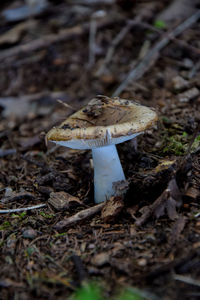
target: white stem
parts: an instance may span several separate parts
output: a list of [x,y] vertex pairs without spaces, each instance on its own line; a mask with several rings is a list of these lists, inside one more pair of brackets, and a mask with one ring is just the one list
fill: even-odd
[[110,198],[115,192],[113,188],[113,183],[117,181],[125,180],[125,176],[120,162],[116,147],[114,144],[109,146],[101,147],[92,149],[93,160],[94,170],[94,192],[95,202],[98,203],[102,202]]

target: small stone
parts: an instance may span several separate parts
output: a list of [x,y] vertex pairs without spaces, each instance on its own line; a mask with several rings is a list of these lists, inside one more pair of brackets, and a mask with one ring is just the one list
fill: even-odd
[[193,61],[191,59],[187,58],[186,57],[183,61],[184,67],[187,69],[191,69],[194,65]]
[[37,234],[37,233],[34,229],[30,228],[29,229],[25,229],[22,234],[24,238],[31,239],[32,239],[36,238]]
[[4,196],[7,197],[11,197],[13,193],[13,192],[12,188],[8,187],[5,188],[5,192]]
[[109,254],[105,252],[101,252],[103,253],[96,254],[92,259],[92,263],[96,266],[100,267],[108,263],[109,261]]
[[95,248],[96,247],[95,244],[89,244],[88,246],[88,250],[89,248],[90,250]]
[[144,258],[142,258],[138,260],[137,263],[138,265],[142,267],[146,266],[147,262],[148,261]]
[[180,76],[177,76],[172,79],[173,88],[175,91],[179,91],[183,90],[189,86],[189,82]]

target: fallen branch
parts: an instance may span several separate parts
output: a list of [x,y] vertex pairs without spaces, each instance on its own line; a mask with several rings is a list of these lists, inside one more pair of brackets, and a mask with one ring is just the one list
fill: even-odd
[[98,11],[94,13],[93,13],[91,17],[89,33],[89,56],[88,67],[90,68],[94,65],[95,61],[96,45],[96,35],[98,27],[98,21],[104,17],[105,17],[105,12],[103,11]]
[[[139,227],[143,225],[153,214],[153,212],[154,212],[156,208],[165,203],[166,199],[165,197],[161,197],[157,198],[155,202],[151,205],[145,208],[145,210],[141,217],[136,220],[135,225]],[[166,193],[165,190],[164,192]]]
[[141,18],[137,17],[133,20],[129,21],[128,22],[121,30],[112,41],[110,46],[108,50],[105,58],[104,61],[97,72],[96,71],[96,76],[101,76],[104,72],[106,68],[110,62],[114,54],[114,52],[116,48],[119,44],[125,37],[134,25],[136,25],[140,19]]
[[[38,50],[49,47],[51,44],[69,40],[80,37],[80,36],[89,32],[90,24],[91,23],[85,23],[80,26],[79,25],[74,27],[65,29],[60,32],[61,33],[55,34],[50,34],[42,37],[38,39],[32,41],[28,43],[7,49],[0,52],[0,61],[2,61],[10,57],[29,53],[30,52]],[[108,19],[110,20],[107,19],[100,22],[98,22],[97,29],[100,29],[110,25],[116,22],[117,20],[113,18]]]
[[61,221],[54,225],[54,228],[57,230],[63,229],[63,228],[68,226],[71,225],[75,224],[75,223],[83,220],[90,217],[99,212],[100,212],[103,207],[104,207],[105,203],[104,202],[97,205],[91,207],[87,209],[83,210],[68,218],[62,221]]
[[192,285],[199,287],[200,287],[200,281],[192,278],[193,277],[184,276],[176,274],[174,274],[173,277],[173,279],[179,281]]
[[16,209],[10,209],[0,210],[0,214],[9,213],[13,213],[17,212],[26,211],[39,208],[46,206],[46,204],[38,204],[38,205],[27,207],[20,208]]
[[157,61],[160,52],[170,41],[172,39],[179,35],[188,28],[192,26],[200,17],[200,10],[199,10],[189,18],[179,25],[174,29],[166,34],[161,40],[156,43],[145,56],[141,62],[139,62],[137,66],[132,70],[129,73],[125,79],[119,86],[115,91],[112,96],[119,96],[121,93],[127,86],[131,80],[137,80],[141,78],[147,70],[149,70],[152,65]]

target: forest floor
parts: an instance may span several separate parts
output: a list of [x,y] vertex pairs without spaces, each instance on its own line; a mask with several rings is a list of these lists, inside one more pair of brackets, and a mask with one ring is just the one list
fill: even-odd
[[[13,1],[12,6],[8,7],[9,0],[1,5],[0,51],[0,238],[0,291],[0,300],[13,299],[28,300],[35,299],[67,299],[84,279],[98,282],[107,297],[112,298],[121,288],[134,287],[149,294],[146,299],[200,299],[200,117],[200,14],[192,0],[188,8],[178,7],[174,17],[169,7],[170,1],[79,1],[50,1],[37,13],[17,19],[9,19],[8,8],[16,9],[24,5],[23,1]],[[79,212],[94,207],[91,151],[76,150],[45,144],[45,135],[52,126],[57,125],[73,112],[70,106],[79,109],[98,94],[110,96],[116,95],[156,109],[159,119],[156,125],[137,138],[137,144],[130,141],[117,145],[118,150],[127,181],[125,197],[112,208],[112,198],[103,210],[77,222],[62,226],[60,222]],[[42,203],[43,207],[23,211],[2,211],[34,206]],[[55,203],[59,202],[61,197],[65,203],[64,207],[57,207]],[[125,80],[133,69],[137,73],[135,78],[133,73]],[[181,23],[180,33],[175,31]],[[70,107],[65,106],[56,99],[61,100]],[[69,199],[67,193],[75,197]],[[172,1],[174,5],[181,1]]]

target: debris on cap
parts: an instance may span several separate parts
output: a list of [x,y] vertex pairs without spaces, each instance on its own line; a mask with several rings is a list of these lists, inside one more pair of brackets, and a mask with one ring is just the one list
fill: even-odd
[[128,136],[140,133],[152,126],[157,119],[157,115],[155,111],[147,107],[129,100],[121,99],[117,97],[111,98],[104,96],[98,96],[89,102],[87,106],[83,108],[66,119],[60,126],[52,128],[47,135],[47,140],[54,141],[54,142],[76,140],[80,139],[87,140],[101,139],[106,137],[109,131],[110,139]]

